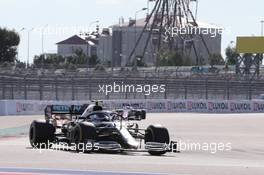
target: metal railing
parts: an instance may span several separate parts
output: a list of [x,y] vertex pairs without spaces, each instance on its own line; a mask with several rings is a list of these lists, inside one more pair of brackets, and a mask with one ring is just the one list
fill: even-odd
[[[150,71],[146,73],[117,72],[109,73],[110,72],[98,73],[91,72],[89,73],[81,74],[78,72],[70,72],[59,74],[44,73],[39,74],[35,72],[19,73],[0,73],[0,99],[48,100],[77,100],[106,99],[191,99],[234,100],[245,100],[257,98],[260,94],[264,94],[264,79],[252,80],[244,80],[236,77],[231,73],[214,75],[216,74],[191,75],[187,75],[183,72],[177,72],[169,71],[157,74],[158,73]],[[166,93],[153,93],[147,96],[142,93],[131,92],[119,93],[111,93],[107,95],[99,92],[99,85],[108,84],[113,84],[112,82],[128,84],[153,85],[158,85],[162,84],[166,85]]]

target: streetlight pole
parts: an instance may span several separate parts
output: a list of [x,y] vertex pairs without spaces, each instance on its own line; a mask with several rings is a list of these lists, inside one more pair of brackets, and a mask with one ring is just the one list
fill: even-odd
[[[261,35],[263,38],[264,34],[264,19],[262,20],[261,21]],[[261,61],[263,58],[263,54],[261,54],[260,58],[261,56]],[[262,64],[262,63],[261,62],[261,64]]]
[[196,0],[196,7],[195,16],[195,20],[197,20],[198,16],[198,0]]
[[30,28],[32,29],[28,30],[28,46],[27,50],[28,48],[27,55],[27,69],[29,66],[30,52],[30,32],[35,28]]
[[136,54],[137,54],[136,50],[137,46],[136,47],[137,39],[137,14],[140,12],[148,10],[148,8],[142,8],[142,9],[135,12],[135,26],[134,24],[135,28],[134,26],[135,32],[135,52],[134,65],[136,69],[137,67],[137,63]]
[[42,46],[42,56],[44,53],[44,31],[47,26],[49,25],[47,24],[42,28],[41,32],[43,33],[41,33],[42,39],[41,38]]
[[[17,60],[19,60],[19,46],[18,44],[17,51]],[[24,26],[19,32],[19,36],[21,36],[20,33],[25,30]],[[20,38],[20,40],[21,40],[21,39]]]
[[147,0],[147,15],[149,15],[150,2],[150,0]]
[[264,36],[264,20],[261,20],[261,36]]
[[[85,39],[87,43],[87,52],[86,50],[87,54],[86,52],[87,60],[87,67],[89,72],[90,63],[89,62],[89,38],[88,38],[91,33],[91,29],[90,29],[93,24],[99,23],[99,20],[95,20],[97,21],[94,21],[90,23],[89,22],[88,31],[89,29],[88,34],[87,32],[85,36],[87,37]],[[91,50],[90,51],[91,53]]]

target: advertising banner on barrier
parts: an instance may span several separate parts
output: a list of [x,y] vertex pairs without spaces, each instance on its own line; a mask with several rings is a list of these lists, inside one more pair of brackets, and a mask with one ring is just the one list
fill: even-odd
[[187,105],[186,101],[173,101],[169,100],[167,103],[167,108],[168,112],[186,112],[187,110]]
[[[237,101],[233,100],[231,101],[221,100],[217,101],[211,100],[106,100],[102,102],[105,109],[121,109],[127,106],[130,106],[136,109],[145,109],[149,112],[184,112],[213,113],[264,113],[264,101],[259,100],[247,101]],[[54,104],[62,104],[66,105],[79,104],[86,104],[91,102],[89,101],[42,101],[20,100],[4,100],[0,102],[0,115],[39,115],[44,113],[44,109],[47,105]]]
[[257,112],[261,113],[264,112],[264,101],[254,101],[252,102],[253,104],[252,108],[253,106],[253,112]]
[[154,101],[155,100],[151,101],[147,101],[146,104],[146,110],[149,112],[167,112],[167,101],[163,100],[158,100]]
[[219,113],[226,113],[230,112],[229,102],[227,101],[208,101],[208,112]]
[[231,101],[230,104],[230,112],[235,113],[246,113],[253,112],[252,103],[251,101],[240,101],[242,102]]

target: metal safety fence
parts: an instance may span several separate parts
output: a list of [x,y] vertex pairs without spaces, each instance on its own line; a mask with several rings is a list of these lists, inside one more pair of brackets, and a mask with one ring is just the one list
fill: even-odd
[[[9,99],[38,100],[72,100],[113,99],[193,99],[224,100],[249,100],[257,98],[262,94],[264,94],[264,80],[242,80],[231,78],[227,78],[227,76],[198,76],[190,77],[168,76],[160,76],[146,75],[142,76],[137,74],[133,75],[117,74],[119,75],[110,74],[104,73],[106,74],[91,74],[81,75],[77,74],[57,75],[47,75],[19,74],[0,74],[0,100]],[[134,92],[113,92],[106,94],[100,91],[100,86],[113,84],[114,81],[117,84],[140,85],[165,85],[165,92],[159,93],[152,93],[148,95],[144,93]]]

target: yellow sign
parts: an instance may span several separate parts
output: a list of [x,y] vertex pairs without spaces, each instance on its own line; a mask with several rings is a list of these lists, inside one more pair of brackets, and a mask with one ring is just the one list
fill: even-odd
[[264,37],[237,37],[237,46],[236,48],[238,53],[264,53]]

